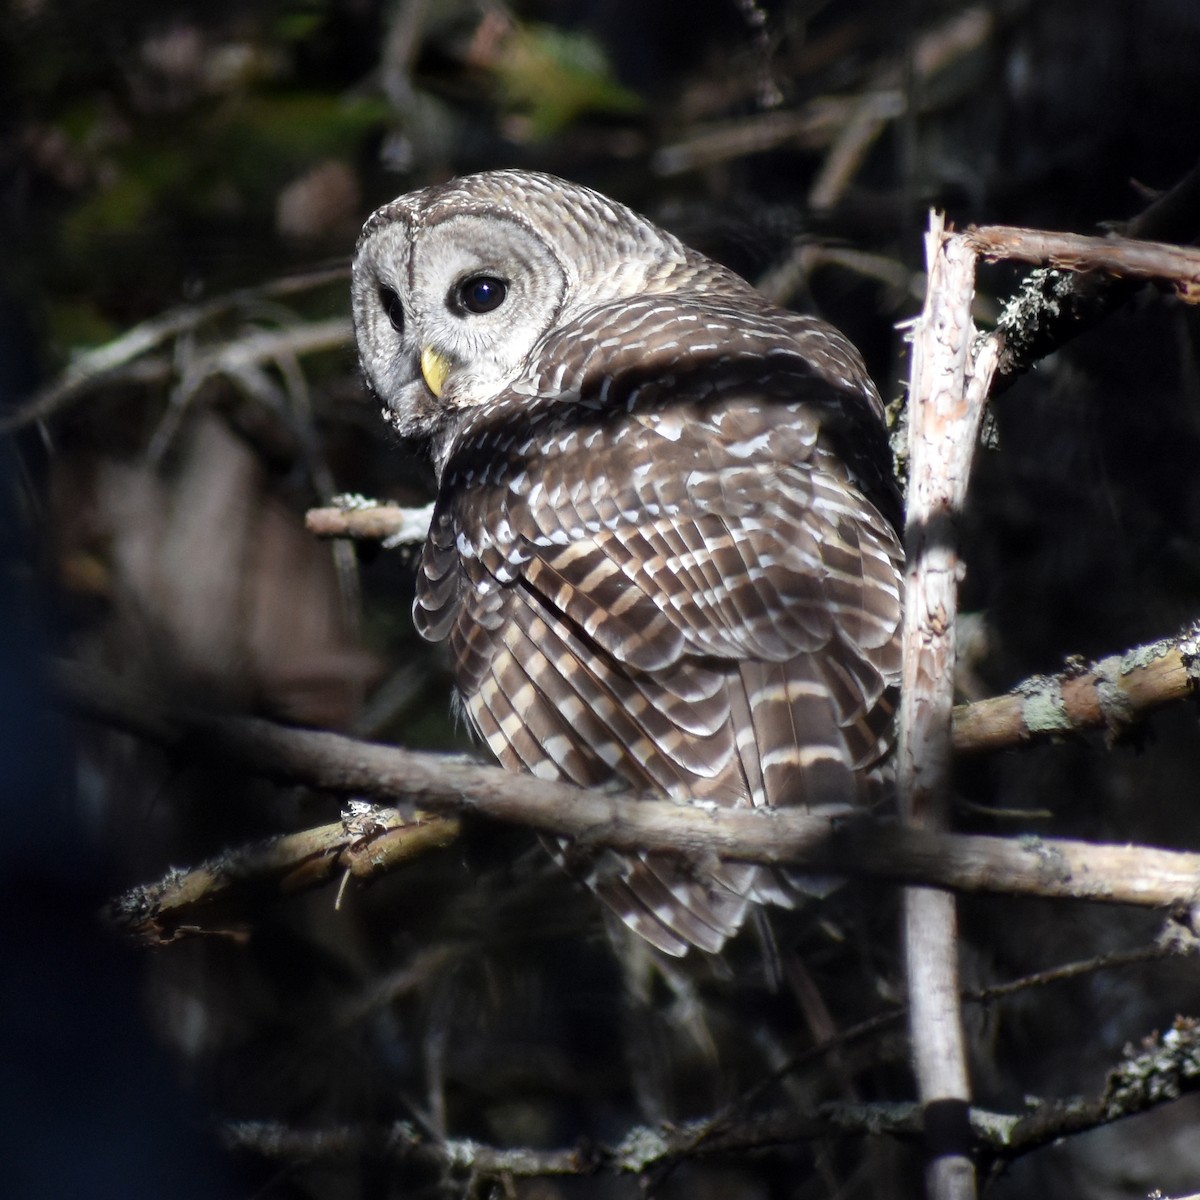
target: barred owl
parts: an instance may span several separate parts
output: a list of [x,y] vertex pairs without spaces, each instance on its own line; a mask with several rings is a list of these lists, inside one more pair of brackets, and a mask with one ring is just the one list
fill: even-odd
[[[628,209],[586,188],[541,174],[505,169],[403,195],[368,218],[357,247],[352,284],[354,322],[364,376],[397,432],[427,444],[439,491],[420,568],[413,616],[424,637],[448,642],[460,700],[473,728],[505,767],[549,779],[726,806],[795,806],[830,811],[861,802],[888,751],[899,660],[902,552],[896,532],[899,510],[878,395],[855,348],[831,326],[769,305],[749,284]],[[718,951],[757,901],[789,902],[794,884],[772,869],[739,862],[692,867],[665,854],[609,852],[574,868],[631,928],[665,952]]]

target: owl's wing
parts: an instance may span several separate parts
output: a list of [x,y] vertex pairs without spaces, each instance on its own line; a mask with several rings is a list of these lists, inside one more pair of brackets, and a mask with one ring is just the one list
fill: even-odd
[[[760,362],[753,377],[725,370],[719,390],[708,375],[694,397],[680,374],[632,389],[637,403],[528,423],[478,434],[479,454],[465,437],[431,533],[415,612],[427,636],[449,636],[459,685],[476,726],[505,765],[588,786],[613,784],[728,804],[846,804],[859,796],[859,778],[887,749],[888,690],[897,680],[901,551],[895,534],[822,436],[821,388],[779,372],[764,373]],[[702,882],[661,856],[605,855],[588,881],[627,921],[660,947],[679,954],[688,942],[714,950],[742,922],[747,900],[771,893],[771,874],[752,867],[724,867]]]

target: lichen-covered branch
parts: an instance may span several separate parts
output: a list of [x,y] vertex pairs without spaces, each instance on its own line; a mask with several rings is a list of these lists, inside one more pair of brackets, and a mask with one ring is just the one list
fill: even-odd
[[1131,1053],[1109,1072],[1102,1094],[1089,1100],[1052,1101],[1040,1104],[1030,1113],[1016,1119],[1007,1128],[1000,1146],[992,1147],[996,1157],[1008,1161],[1074,1133],[1084,1132],[1142,1112],[1200,1090],[1200,1021],[1181,1017],[1168,1032],[1147,1037],[1137,1053]]
[[1200,684],[1200,625],[1192,625],[1182,633],[1087,663],[1073,663],[1056,676],[1033,676],[1005,695],[958,706],[954,711],[954,748],[957,753],[981,753],[1100,728],[1113,739],[1161,706],[1195,695]]
[[[390,1161],[419,1162],[434,1168],[478,1179],[644,1173],[685,1159],[716,1156],[830,1138],[885,1136],[913,1139],[925,1134],[922,1106],[912,1103],[832,1103],[821,1104],[814,1112],[771,1111],[734,1122],[703,1119],[665,1129],[634,1127],[618,1143],[561,1149],[499,1148],[466,1139],[435,1140],[405,1122],[378,1129],[350,1126],[297,1129],[274,1122],[231,1122],[222,1128],[223,1139],[229,1147],[280,1161],[347,1161],[369,1154]],[[1095,1098],[1039,1101],[1027,1114],[1004,1114],[972,1107],[966,1116],[973,1149],[987,1164],[1007,1163],[1059,1139],[1153,1109],[1200,1088],[1200,1024],[1181,1018],[1169,1032],[1148,1038],[1139,1051],[1128,1055],[1110,1071],[1103,1091]]]
[[[1197,261],[1197,251],[1174,244],[1151,246],[1150,242],[1192,244],[1200,234],[1200,168],[1199,164],[1122,228],[1123,240],[1095,238],[1052,243],[1046,240],[1064,236],[1029,231],[992,229],[969,231],[968,236],[982,237],[981,252],[1059,265],[1040,266],[1029,274],[1007,304],[997,329],[1003,343],[995,391],[1004,390],[1037,362],[1083,332],[1097,325],[1133,295],[1146,277],[1176,281],[1184,298],[1194,298],[1195,285],[1186,283]],[[1033,233],[1033,238],[1009,236]],[[1081,253],[1080,240],[1089,244]]]
[[449,845],[460,833],[460,822],[453,817],[399,811],[358,802],[350,804],[341,821],[228,850],[191,869],[172,871],[158,881],[128,890],[109,905],[106,916],[112,923],[149,944],[161,944],[194,934],[236,934],[252,908],[251,899],[266,892],[292,892],[316,886],[341,875],[363,879],[387,871],[428,851]]

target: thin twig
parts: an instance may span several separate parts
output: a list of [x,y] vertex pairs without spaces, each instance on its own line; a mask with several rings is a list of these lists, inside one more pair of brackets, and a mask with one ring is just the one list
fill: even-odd
[[1195,955],[1200,948],[1200,939],[1177,922],[1168,922],[1153,944],[1139,946],[1125,951],[1114,951],[1063,964],[1001,983],[965,990],[962,994],[962,1002],[988,1005],[1025,991],[1052,986],[1103,971],[1155,962],[1176,956]]
[[785,304],[814,272],[824,266],[835,266],[881,283],[901,297],[922,299],[925,291],[925,278],[923,272],[914,272],[896,259],[847,247],[825,245],[804,237],[797,240],[783,258],[755,280],[755,288],[776,304]]
[[[665,176],[680,174],[791,143],[811,147],[834,146],[809,203],[816,207],[837,198],[868,148],[887,124],[905,111],[905,98],[900,89],[902,72],[890,61],[869,80],[857,95],[820,95],[793,111],[769,111],[744,119],[708,123],[678,142],[662,147],[652,159],[655,173]],[[994,30],[995,16],[987,7],[976,5],[921,34],[913,53],[922,79],[931,77],[950,63],[982,45]]]
[[[1078,960],[1000,983],[963,991],[960,998],[963,1003],[986,1005],[1030,989],[1047,987],[1099,972],[1182,956],[1195,956],[1200,945],[1200,938],[1178,922],[1170,921],[1153,944]],[[866,1019],[827,1038],[793,1057],[757,1081],[707,1122],[706,1128],[715,1131],[737,1121],[772,1087],[788,1076],[834,1053],[882,1033],[908,1017],[908,1007],[900,1005]],[[703,1130],[696,1134],[697,1145],[709,1135]]]
[[340,264],[278,279],[256,288],[239,290],[202,303],[177,307],[137,325],[112,341],[76,356],[64,372],[14,412],[0,418],[0,435],[49,418],[95,389],[108,384],[119,371],[173,339],[225,314],[261,302],[263,298],[289,295],[318,288],[348,278],[349,266]]
[[[906,111],[913,98],[900,90],[904,73],[900,67],[890,67],[876,78],[836,137],[808,194],[808,206],[815,211],[830,209],[839,202],[873,145],[891,122]],[[912,82],[918,89],[947,66],[983,46],[995,31],[996,15],[986,7],[975,6],[953,16],[916,39],[912,49]]]
[[[1102,271],[1067,271],[1041,266],[1027,276],[1005,308],[997,329],[1005,341],[995,391],[1005,390],[1037,362],[1087,330],[1093,328],[1133,296],[1140,285],[1137,279],[1110,275]],[[1162,243],[1188,244],[1200,237],[1200,164],[1120,229],[1125,238]],[[1109,260],[1108,265],[1120,270],[1120,265]],[[1169,246],[1172,256],[1178,247]]]
[[408,508],[397,505],[380,503],[356,496],[338,498],[333,506],[307,510],[305,520],[307,529],[316,536],[326,538],[342,537],[357,540],[379,540],[390,546],[421,543],[427,535],[433,512],[433,504],[418,508]]
[[1056,268],[1077,272],[1101,271],[1118,276],[1174,282],[1184,299],[1200,303],[1200,249],[1121,237],[1097,237],[1005,226],[971,227],[961,235],[975,253],[990,260],[1005,259],[1036,263],[1047,263]]
[[206,378],[219,374],[235,376],[241,372],[267,363],[335,349],[350,343],[354,335],[349,318],[339,317],[311,322],[297,322],[280,329],[256,329],[229,340],[198,356],[189,364],[188,375]]
[[157,882],[132,889],[116,899],[108,908],[106,918],[148,944],[162,944],[195,934],[229,933],[230,912],[236,904],[242,912],[250,910],[250,897],[266,890],[289,892],[314,887],[338,876],[365,878],[391,870],[429,850],[445,847],[460,834],[460,822],[453,817],[401,813],[395,809],[362,804],[351,805],[341,821],[222,852],[189,871],[173,870]]

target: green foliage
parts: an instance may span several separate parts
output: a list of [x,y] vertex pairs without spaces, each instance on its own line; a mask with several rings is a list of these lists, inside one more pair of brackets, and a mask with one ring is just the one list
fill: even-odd
[[507,105],[528,118],[530,137],[541,140],[552,136],[586,113],[629,113],[642,109],[642,99],[615,80],[604,50],[590,34],[541,24],[526,24],[516,28],[504,42],[495,66]]
[[94,302],[86,299],[78,301],[58,300],[50,302],[47,307],[50,337],[53,345],[78,349],[88,348],[103,344],[115,337],[122,331],[120,327],[105,316]]
[[325,157],[348,157],[361,143],[364,136],[383,122],[389,112],[383,101],[360,97],[352,100],[325,93],[299,91],[247,96],[232,100],[215,115],[207,133],[233,178],[250,183],[267,175],[297,171]]

